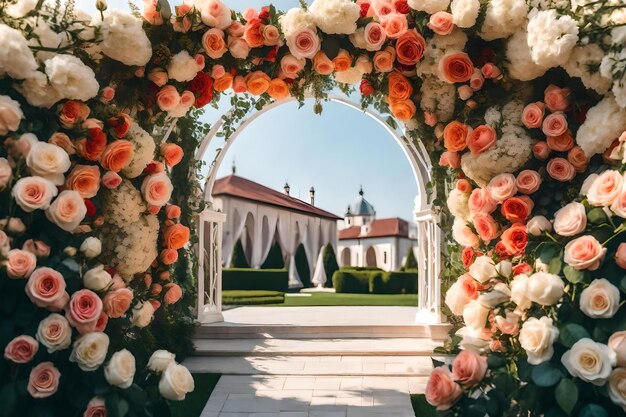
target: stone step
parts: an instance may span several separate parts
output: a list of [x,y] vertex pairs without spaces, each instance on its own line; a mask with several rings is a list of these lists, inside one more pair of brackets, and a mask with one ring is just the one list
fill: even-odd
[[195,356],[187,358],[183,364],[189,368],[191,372],[202,373],[217,373],[231,375],[259,375],[332,376],[428,376],[432,370],[432,362],[430,356],[283,356],[277,355],[275,356],[218,357]]
[[194,343],[196,348],[195,355],[202,356],[428,356],[432,355],[434,347],[441,346],[441,342],[429,339],[409,338],[353,338],[343,339],[335,338],[301,339],[263,338],[261,339],[196,339]]

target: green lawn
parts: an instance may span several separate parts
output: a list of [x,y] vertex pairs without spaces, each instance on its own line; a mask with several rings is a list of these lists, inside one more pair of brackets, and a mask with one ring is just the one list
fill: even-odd
[[172,417],[199,417],[220,377],[220,374],[193,374],[195,386],[195,390],[187,395],[185,400],[177,402],[170,402],[170,411]]
[[268,294],[268,291],[248,291],[240,290],[236,291],[224,291],[224,296],[223,300],[225,305],[260,305],[292,307],[297,306],[417,306],[417,294],[396,294],[392,295],[368,294],[328,293],[310,293],[310,296],[284,296],[284,303],[276,302],[271,302],[272,297],[276,297],[276,294]]

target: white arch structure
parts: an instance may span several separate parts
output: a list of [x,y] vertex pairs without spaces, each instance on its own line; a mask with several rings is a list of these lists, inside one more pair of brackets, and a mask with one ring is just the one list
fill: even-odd
[[[420,139],[410,140],[400,132],[389,125],[381,115],[359,105],[344,97],[331,95],[328,100],[347,106],[365,114],[379,123],[399,144],[410,164],[419,192],[415,199],[414,216],[418,233],[418,313],[416,319],[418,323],[431,324],[441,322],[440,259],[441,232],[437,224],[437,219],[429,204],[426,191],[426,184],[431,178],[431,164],[426,150]],[[223,227],[227,215],[215,210],[212,203],[212,192],[218,171],[229,148],[245,128],[262,115],[277,107],[297,100],[291,98],[270,103],[259,110],[251,109],[252,113],[241,119],[211,164],[205,181],[204,196],[208,208],[199,214],[198,225],[199,249],[198,290],[198,320],[202,323],[223,321],[221,300],[222,254],[221,248]],[[224,127],[225,122],[236,109],[232,108],[226,115],[217,121],[203,139],[195,155],[196,160],[202,160],[213,140]]]

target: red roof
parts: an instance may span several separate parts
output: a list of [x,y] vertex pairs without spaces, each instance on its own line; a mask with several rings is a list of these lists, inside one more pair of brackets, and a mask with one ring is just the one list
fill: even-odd
[[369,233],[362,234],[362,226],[353,226],[338,231],[338,236],[339,240],[381,237],[409,237],[409,226],[407,221],[396,217],[397,218],[375,219],[369,226]]
[[340,220],[341,218],[331,213],[316,207],[303,201],[244,178],[235,175],[231,175],[217,180],[214,185],[212,195],[214,196],[225,195],[284,208],[320,217],[328,218],[334,220]]

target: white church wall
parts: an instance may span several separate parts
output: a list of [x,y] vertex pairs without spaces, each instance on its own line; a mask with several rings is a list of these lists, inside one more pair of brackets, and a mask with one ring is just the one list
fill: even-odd
[[[417,241],[406,238],[390,237],[379,237],[377,238],[353,239],[343,239],[339,241],[337,253],[338,262],[340,266],[348,266],[363,267],[367,266],[367,252],[370,247],[374,248],[376,255],[376,266],[386,271],[397,271],[402,267],[410,246],[415,246]],[[347,256],[345,256],[344,250],[349,251],[349,255],[350,263],[346,263]]]

